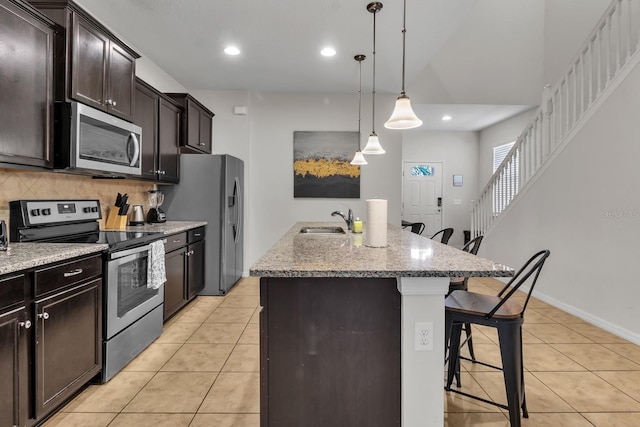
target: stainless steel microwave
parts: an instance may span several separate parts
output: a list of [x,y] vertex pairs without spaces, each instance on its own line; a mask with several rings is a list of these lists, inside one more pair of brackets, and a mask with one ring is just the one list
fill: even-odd
[[59,102],[55,104],[54,147],[54,168],[80,172],[84,171],[98,175],[141,175],[141,154],[142,132],[141,127],[96,109],[77,102]]

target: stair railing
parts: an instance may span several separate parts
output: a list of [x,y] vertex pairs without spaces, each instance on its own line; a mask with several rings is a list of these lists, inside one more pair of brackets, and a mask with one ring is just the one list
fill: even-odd
[[473,237],[486,233],[498,217],[512,202],[553,153],[576,128],[578,123],[591,111],[596,103],[622,72],[637,62],[630,59],[638,52],[640,40],[640,0],[614,0],[587,39],[569,69],[555,86],[545,86],[541,104],[533,118],[488,182],[473,205],[471,227]]

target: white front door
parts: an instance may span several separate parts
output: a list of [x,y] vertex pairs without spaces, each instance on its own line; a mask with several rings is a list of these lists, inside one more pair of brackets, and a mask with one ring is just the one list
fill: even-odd
[[442,174],[443,164],[431,162],[404,162],[403,167],[403,202],[402,219],[411,222],[421,222],[425,224],[425,229],[422,235],[429,237],[441,229],[442,221]]

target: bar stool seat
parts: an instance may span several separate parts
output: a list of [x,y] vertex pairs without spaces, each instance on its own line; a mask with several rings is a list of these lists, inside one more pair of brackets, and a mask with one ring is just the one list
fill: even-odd
[[[494,296],[459,290],[453,291],[445,300],[445,333],[449,351],[449,360],[445,390],[457,393],[509,410],[510,427],[521,427],[520,410],[525,418],[528,418],[524,384],[522,348],[522,325],[524,321],[524,312],[545,261],[551,252],[545,249],[532,256],[498,294]],[[503,371],[507,400],[507,406],[450,388],[459,366],[461,332],[464,324],[476,324],[497,328],[502,364],[501,368],[487,364],[483,364]],[[529,282],[529,290],[524,303],[509,299],[525,282]]]

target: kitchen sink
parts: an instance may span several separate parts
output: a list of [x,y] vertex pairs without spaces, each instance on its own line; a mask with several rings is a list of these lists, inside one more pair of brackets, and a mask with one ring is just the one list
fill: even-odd
[[321,226],[315,227],[302,227],[299,233],[306,234],[345,234],[345,230],[341,227]]

